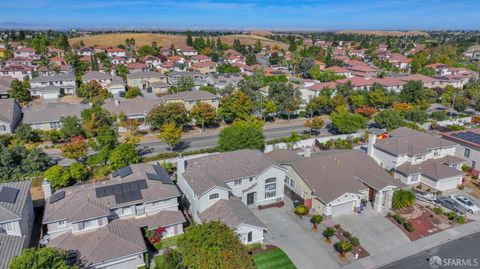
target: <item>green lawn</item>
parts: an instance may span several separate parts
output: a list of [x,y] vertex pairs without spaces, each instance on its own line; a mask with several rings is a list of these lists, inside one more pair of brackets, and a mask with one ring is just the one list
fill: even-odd
[[295,265],[292,262],[286,254],[280,249],[274,249],[260,253],[253,254],[253,259],[257,269],[296,269]]

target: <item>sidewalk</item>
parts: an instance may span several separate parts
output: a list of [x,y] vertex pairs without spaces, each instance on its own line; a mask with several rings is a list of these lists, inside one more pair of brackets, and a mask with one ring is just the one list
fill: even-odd
[[370,256],[350,264],[342,268],[348,269],[377,268],[403,259],[451,241],[457,239],[480,232],[480,221],[476,221],[469,223],[452,228],[429,236],[415,241],[390,250]]

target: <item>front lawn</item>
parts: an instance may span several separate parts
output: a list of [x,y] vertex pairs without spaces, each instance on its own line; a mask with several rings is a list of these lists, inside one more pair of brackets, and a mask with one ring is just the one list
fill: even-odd
[[282,250],[278,248],[273,249],[262,252],[253,254],[253,259],[257,269],[296,269],[295,265],[292,262],[289,258]]

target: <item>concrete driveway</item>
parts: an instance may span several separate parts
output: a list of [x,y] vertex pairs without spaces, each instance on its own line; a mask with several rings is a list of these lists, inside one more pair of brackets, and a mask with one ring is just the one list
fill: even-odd
[[406,235],[392,223],[384,217],[384,213],[375,213],[369,206],[360,214],[355,213],[337,217],[333,220],[336,224],[340,224],[344,230],[351,232],[354,236],[358,237],[362,246],[372,255],[395,248],[402,245],[408,244],[410,241]]
[[275,245],[282,249],[299,269],[328,269],[341,267],[323,245],[324,239],[320,232],[313,232],[306,226],[301,223],[299,218],[293,212],[293,206],[289,200],[283,208],[272,208],[260,210],[254,209],[253,211],[266,226],[268,231],[265,235],[265,243]]

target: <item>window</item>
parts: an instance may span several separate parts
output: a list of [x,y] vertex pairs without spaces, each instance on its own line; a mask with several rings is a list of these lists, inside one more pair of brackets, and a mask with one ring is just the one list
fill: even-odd
[[53,129],[60,129],[61,127],[61,122],[51,122],[50,124],[50,128]]
[[421,155],[417,156],[416,156],[415,160],[420,160],[424,157]]
[[209,201],[210,200],[218,199],[219,198],[219,194],[217,193],[213,193],[215,194],[211,194],[209,197]]
[[13,222],[7,222],[9,223],[0,224],[0,233],[2,233],[2,231],[9,232],[14,231],[15,229],[14,224],[13,226]]
[[419,179],[419,174],[415,174],[411,176],[411,180],[409,181],[413,182],[417,182]]
[[265,181],[265,198],[271,198],[276,196],[276,178],[270,178]]
[[434,153],[434,157],[438,157],[440,154],[440,150],[435,150]]
[[247,238],[247,242],[252,242],[252,240],[253,234],[251,230],[249,233],[248,231]]
[[295,187],[295,181],[294,180],[290,178],[290,186],[293,190]]
[[464,157],[469,158],[470,156],[470,149],[466,148],[465,147],[464,156]]
[[475,169],[476,163],[476,161],[472,161],[472,167],[470,168]]
[[234,180],[234,186],[238,187],[236,186],[242,186],[242,182],[243,184],[242,179],[237,179],[239,180]]
[[157,201],[152,203],[153,207],[161,206],[160,205],[164,202],[161,201]]
[[6,126],[4,125],[0,125],[0,131],[6,131]]
[[67,225],[65,224],[67,224],[65,220],[60,221],[58,222],[58,226],[62,226],[63,227]]
[[252,176],[251,178],[250,176],[249,181],[252,182],[254,178]]

